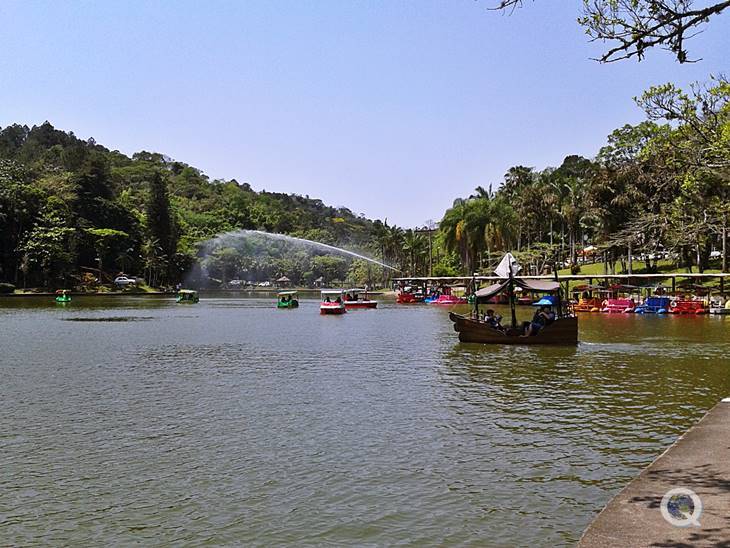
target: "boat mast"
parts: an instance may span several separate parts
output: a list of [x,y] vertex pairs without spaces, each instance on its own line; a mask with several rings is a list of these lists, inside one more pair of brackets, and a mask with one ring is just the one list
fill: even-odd
[[476,294],[477,292],[477,288],[475,275],[473,273],[472,282],[472,287],[471,287],[474,297],[474,307],[476,318],[479,319],[479,313],[478,298]]
[[511,310],[511,315],[512,327],[513,329],[517,327],[516,311],[515,307],[514,288],[514,280],[512,270],[512,263],[513,262],[509,261],[509,279],[508,292]]
[[553,269],[555,280],[558,284],[557,295],[557,311],[558,317],[563,317],[562,298],[562,293],[556,266],[558,266],[554,263]]

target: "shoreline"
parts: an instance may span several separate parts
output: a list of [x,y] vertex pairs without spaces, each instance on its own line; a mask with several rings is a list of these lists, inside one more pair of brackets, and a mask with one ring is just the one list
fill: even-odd
[[[675,546],[718,545],[730,539],[730,523],[727,518],[730,513],[730,480],[730,398],[725,398],[711,409],[694,425],[683,434],[613,498],[606,505],[595,517],[583,533],[578,543],[578,548],[607,548],[617,546]],[[702,512],[698,519],[700,526],[680,527],[669,523],[662,517],[661,503],[665,493],[674,488],[684,488],[693,490],[702,500]]]
[[[280,291],[296,291],[302,293],[319,294],[321,290],[326,288],[253,288],[249,289],[205,289],[197,290],[200,295],[223,294],[247,294],[256,293],[274,295]],[[151,297],[172,296],[176,295],[178,291],[156,291],[122,292],[117,291],[99,292],[68,291],[68,294],[73,297],[138,297],[147,296]],[[0,294],[0,299],[6,298],[21,298],[56,297],[56,292],[43,291],[41,292],[32,292]],[[388,290],[376,290],[372,291],[368,291],[368,295],[386,297],[395,297],[395,292]]]

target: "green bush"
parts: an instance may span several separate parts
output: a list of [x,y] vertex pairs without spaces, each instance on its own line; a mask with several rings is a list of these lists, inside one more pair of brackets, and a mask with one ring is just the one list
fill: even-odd
[[8,283],[0,283],[0,294],[10,294],[14,292],[15,288],[16,287],[12,284]]

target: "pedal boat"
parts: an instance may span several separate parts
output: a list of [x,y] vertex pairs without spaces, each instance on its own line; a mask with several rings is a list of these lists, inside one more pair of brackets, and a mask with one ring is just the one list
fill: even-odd
[[184,289],[180,289],[177,293],[176,298],[176,302],[182,304],[194,304],[199,302],[198,292],[194,290]]
[[344,302],[344,291],[341,289],[328,289],[321,291],[320,314],[325,315],[341,315],[347,312]]
[[277,293],[277,308],[282,309],[289,309],[298,308],[299,304],[297,297],[298,293],[297,291],[293,291],[281,291]]
[[347,310],[354,309],[373,309],[377,308],[377,301],[368,299],[368,294],[366,289],[349,289],[345,291],[344,303]]
[[65,289],[61,289],[63,290],[58,290],[56,291],[55,302],[60,303],[66,303],[71,302],[71,297],[69,293],[69,290]]

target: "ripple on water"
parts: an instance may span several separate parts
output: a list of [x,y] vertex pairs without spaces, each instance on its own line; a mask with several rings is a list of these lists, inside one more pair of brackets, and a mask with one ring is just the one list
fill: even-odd
[[728,343],[722,322],[696,323],[601,317],[581,319],[582,344],[572,349],[488,347],[458,344],[445,311],[430,308],[388,306],[339,318],[319,317],[316,302],[304,300],[299,310],[282,313],[262,299],[204,300],[194,309],[140,300],[120,311],[100,302],[95,309],[4,311],[1,396],[0,537],[10,544],[115,544],[376,545],[563,545],[573,543],[598,509],[634,474],[730,389]]

